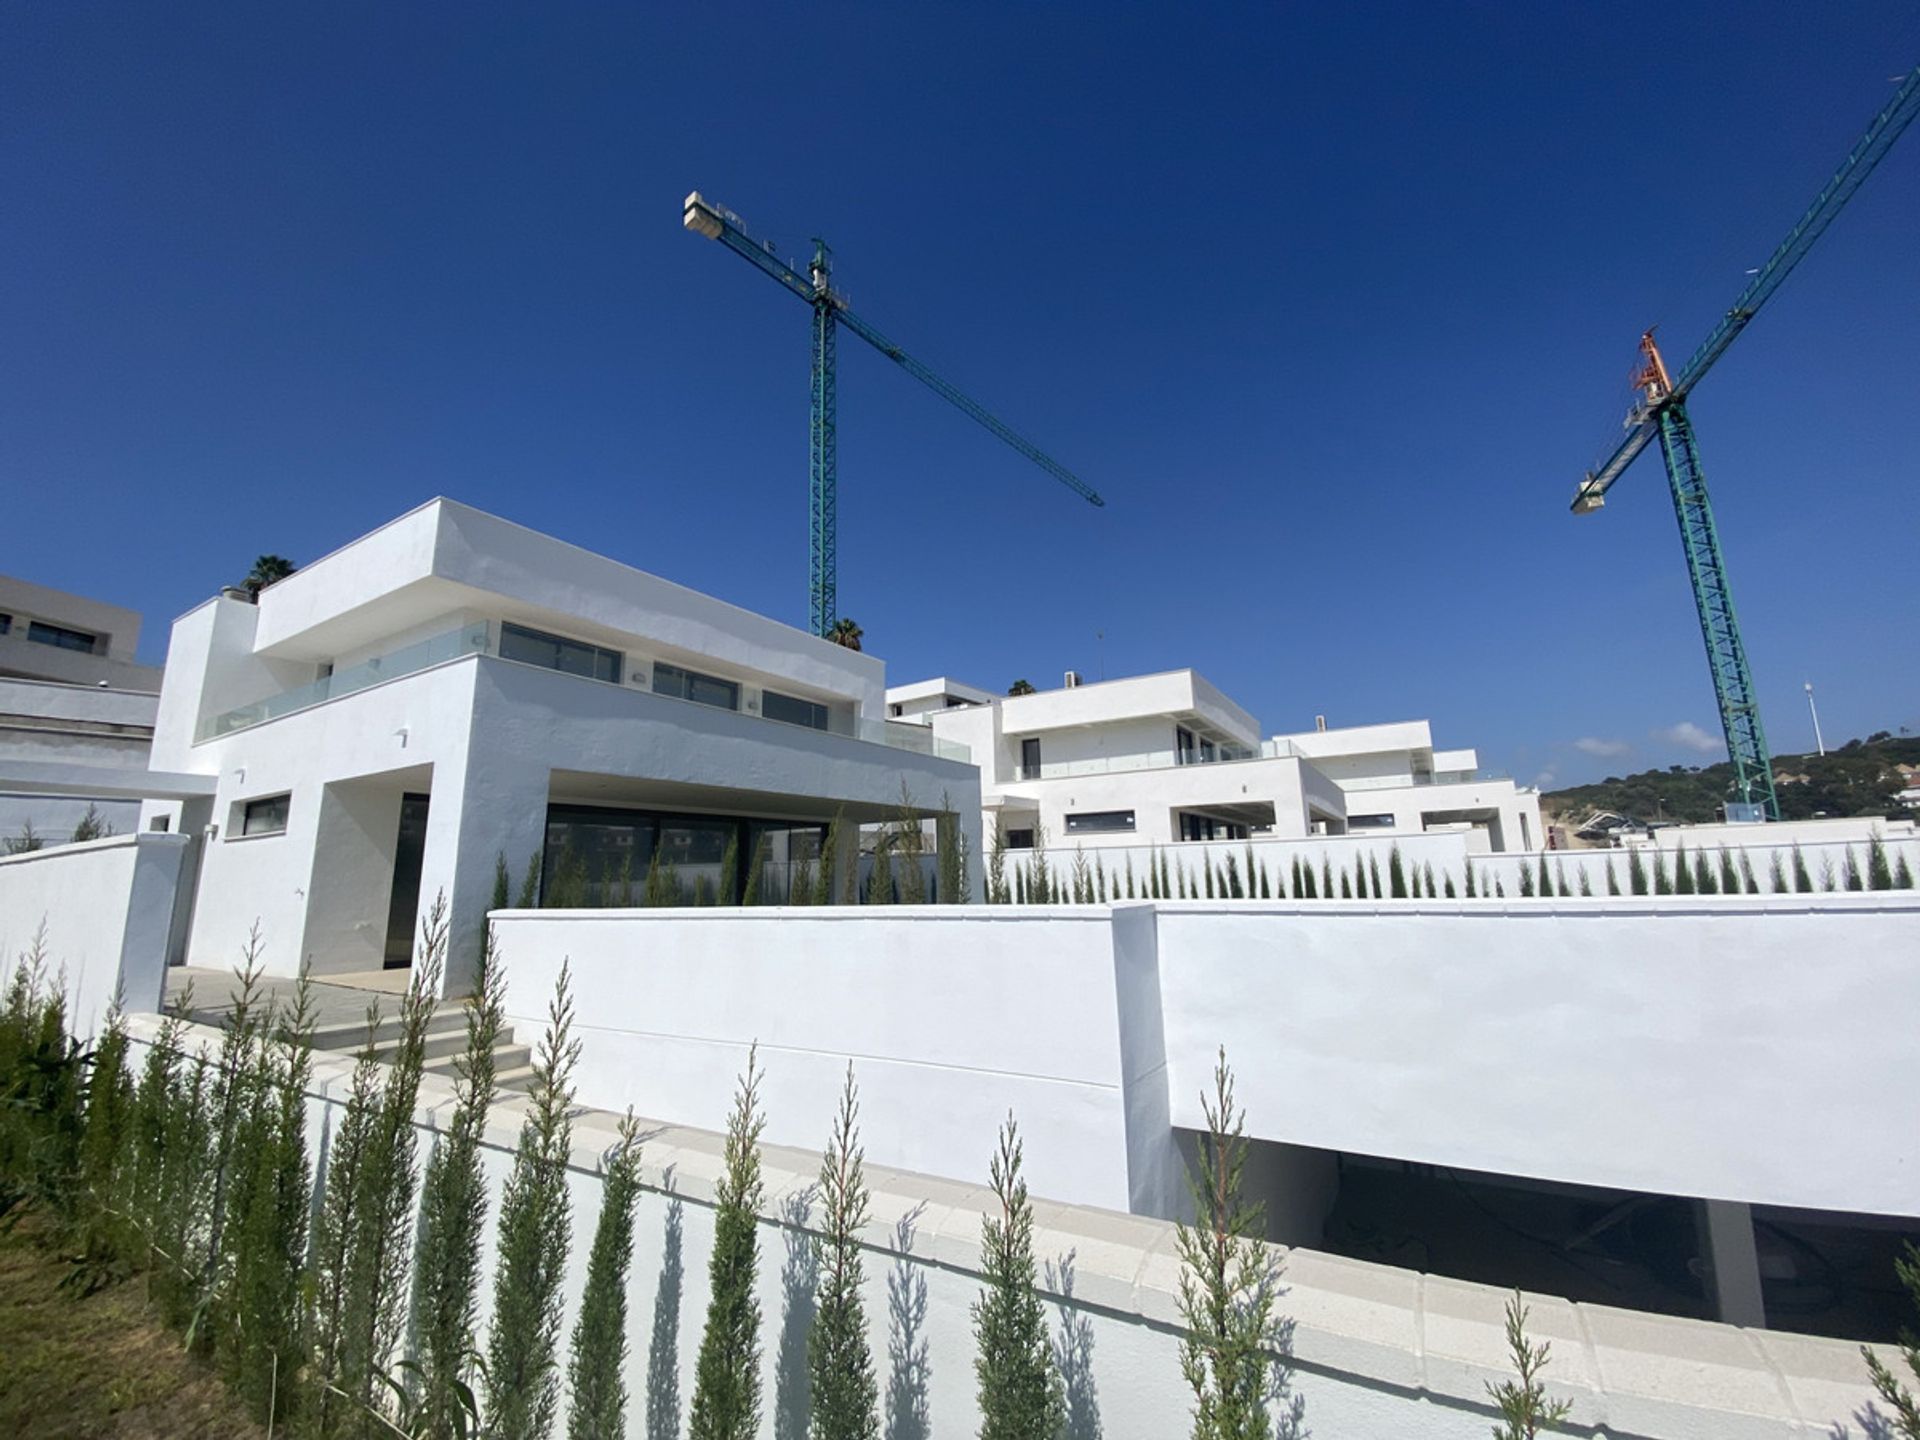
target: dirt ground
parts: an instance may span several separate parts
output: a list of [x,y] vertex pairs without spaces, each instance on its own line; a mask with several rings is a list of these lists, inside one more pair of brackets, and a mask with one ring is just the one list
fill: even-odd
[[186,1440],[258,1440],[263,1434],[209,1366],[184,1352],[179,1337],[164,1328],[146,1306],[143,1282],[135,1276],[82,1299],[57,1287],[72,1267],[50,1242],[46,1230],[30,1218],[0,1237],[0,1435],[26,1440]]

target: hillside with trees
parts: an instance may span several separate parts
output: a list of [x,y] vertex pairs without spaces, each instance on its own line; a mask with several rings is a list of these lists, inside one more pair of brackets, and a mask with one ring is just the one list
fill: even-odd
[[[1854,739],[1826,754],[1776,755],[1772,758],[1782,819],[1873,815],[1897,818],[1910,815],[1893,797],[1907,784],[1897,766],[1920,765],[1920,737],[1878,732],[1863,740]],[[1612,811],[1641,821],[1706,823],[1721,819],[1721,806],[1731,797],[1733,769],[1729,761],[1703,767],[1673,766],[1542,794],[1543,809],[1577,824],[1596,810]]]

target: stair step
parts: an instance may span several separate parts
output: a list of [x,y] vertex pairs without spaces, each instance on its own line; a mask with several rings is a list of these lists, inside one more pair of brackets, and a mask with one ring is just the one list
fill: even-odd
[[535,1071],[529,1063],[507,1070],[496,1073],[496,1088],[526,1092],[531,1090]]
[[[313,1037],[314,1048],[326,1050],[342,1050],[357,1053],[366,1043],[369,1030],[363,1018],[316,1027]],[[465,1036],[465,1006],[460,1004],[442,1004],[427,1022],[428,1035],[455,1034]],[[376,1046],[397,1039],[402,1028],[398,1014],[398,997],[380,996],[381,1019],[372,1032]]]
[[[496,1075],[504,1070],[530,1064],[531,1054],[528,1046],[510,1043],[504,1043],[495,1047],[494,1056]],[[460,1049],[428,1058],[423,1066],[427,1072],[440,1074],[455,1075],[465,1052],[463,1045]]]

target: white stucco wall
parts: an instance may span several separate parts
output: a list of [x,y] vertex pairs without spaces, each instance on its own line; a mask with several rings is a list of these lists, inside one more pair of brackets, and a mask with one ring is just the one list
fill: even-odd
[[720,1129],[749,1044],[757,1039],[768,1076],[769,1139],[806,1145],[831,1109],[850,1058],[867,1078],[864,1134],[873,1161],[937,1175],[968,1176],[985,1164],[998,1126],[1011,1109],[1029,1133],[1030,1179],[1041,1194],[1124,1210],[1129,1200],[1110,921],[1099,908],[1020,911],[972,906],[809,909],[498,912],[495,920],[509,978],[509,1011],[519,1035],[538,1032],[562,961],[569,962],[584,1043],[580,1093],[591,1102]]
[[63,975],[72,1030],[91,1037],[118,991],[127,1010],[157,1011],[161,1000],[176,887],[189,842],[179,835],[132,834],[0,859],[0,969],[8,974],[40,937],[48,965]]
[[1011,1103],[1037,1137],[1035,1189],[1061,1199],[1172,1214],[1179,1190],[1154,1188],[1170,1126],[1198,1126],[1198,1097],[1221,1043],[1235,1062],[1251,1135],[1288,1144],[1634,1191],[1860,1213],[1920,1216],[1920,1057],[1902,1027],[1864,1020],[1920,1008],[1920,893],[1540,901],[1195,902],[1079,907],[504,913],[499,918],[517,1022],[539,1016],[563,958],[573,957],[587,1037],[582,1091],[589,1101],[717,1124],[745,1045],[758,1036],[769,1059],[771,1109],[791,1114],[825,1105],[847,1059],[876,1063],[868,1141],[874,1159],[959,1178],[971,1174],[997,1116]]
[[1920,1216],[1920,1057],[1904,1026],[1872,1018],[1920,1011],[1920,894],[1603,900],[1161,907],[1159,957],[1175,1124],[1194,1125],[1214,1048],[1223,1042],[1235,1063],[1252,1133],[1287,1142],[1492,1172],[1660,1193],[1852,1212]]
[[[1481,1440],[1492,1423],[1484,1386],[1508,1376],[1499,1290],[1306,1251],[1269,1252],[1285,1266],[1278,1310],[1292,1323],[1289,1386],[1301,1409],[1282,1435],[1393,1436],[1411,1440]],[[1871,1394],[1857,1350],[1841,1342],[1729,1328],[1529,1295],[1532,1334],[1553,1344],[1548,1391],[1574,1404],[1573,1423],[1617,1440],[1767,1440],[1847,1433]],[[1071,1439],[1158,1440],[1188,1432],[1192,1400],[1179,1375],[1178,1261],[1167,1223],[1041,1200],[1034,1237],[1048,1319],[1068,1386]],[[977,1184],[935,1180],[875,1163],[868,1152],[873,1219],[862,1235],[869,1342],[883,1399],[883,1431],[894,1440],[964,1440],[979,1429],[969,1308],[981,1290],[977,1242],[992,1196]],[[643,1435],[651,1382],[682,1425],[692,1396],[706,1297],[721,1137],[696,1128],[646,1123],[627,1306],[629,1434]],[[767,1195],[758,1234],[764,1440],[804,1434],[805,1257],[819,1216],[808,1189],[819,1173],[816,1151],[769,1145],[762,1150]],[[568,1186],[573,1236],[563,1282],[562,1343],[573,1327],[601,1197],[602,1157],[617,1138],[613,1115],[590,1109],[574,1117]],[[495,1104],[484,1139],[483,1166],[490,1192],[481,1266],[480,1336],[491,1319],[498,1197],[527,1102],[517,1099]],[[343,1058],[320,1057],[310,1091],[307,1139],[315,1160],[338,1124],[351,1070]],[[450,1085],[431,1075],[423,1081],[416,1117],[421,1159],[451,1115]],[[137,1049],[151,1042],[158,1024],[138,1016],[130,1024]],[[870,1105],[885,1081],[862,1068],[863,1100]],[[812,1134],[825,1137],[831,1104],[811,1116]],[[190,1027],[188,1043],[212,1045],[217,1032]],[[1038,1136],[1026,1134],[1028,1165],[1041,1160]],[[649,1375],[650,1351],[666,1360]]]

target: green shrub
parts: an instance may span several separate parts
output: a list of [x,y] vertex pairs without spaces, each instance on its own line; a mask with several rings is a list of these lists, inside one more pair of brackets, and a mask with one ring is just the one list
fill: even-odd
[[759,1145],[765,1122],[760,1106],[756,1047],[751,1049],[728,1122],[723,1155],[724,1172],[715,1193],[715,1232],[709,1265],[709,1307],[697,1364],[688,1440],[752,1440],[758,1433],[761,1402],[759,1376],[761,1311],[755,1291],[758,1213],[763,1199]]
[[1055,1440],[1065,1422],[1065,1396],[1037,1287],[1032,1245],[1033,1215],[1025,1181],[1021,1178],[1022,1150],[1015,1122],[1009,1114],[990,1166],[990,1180],[1000,1212],[982,1219],[981,1269],[986,1284],[971,1310],[976,1349],[975,1365],[981,1440]]

